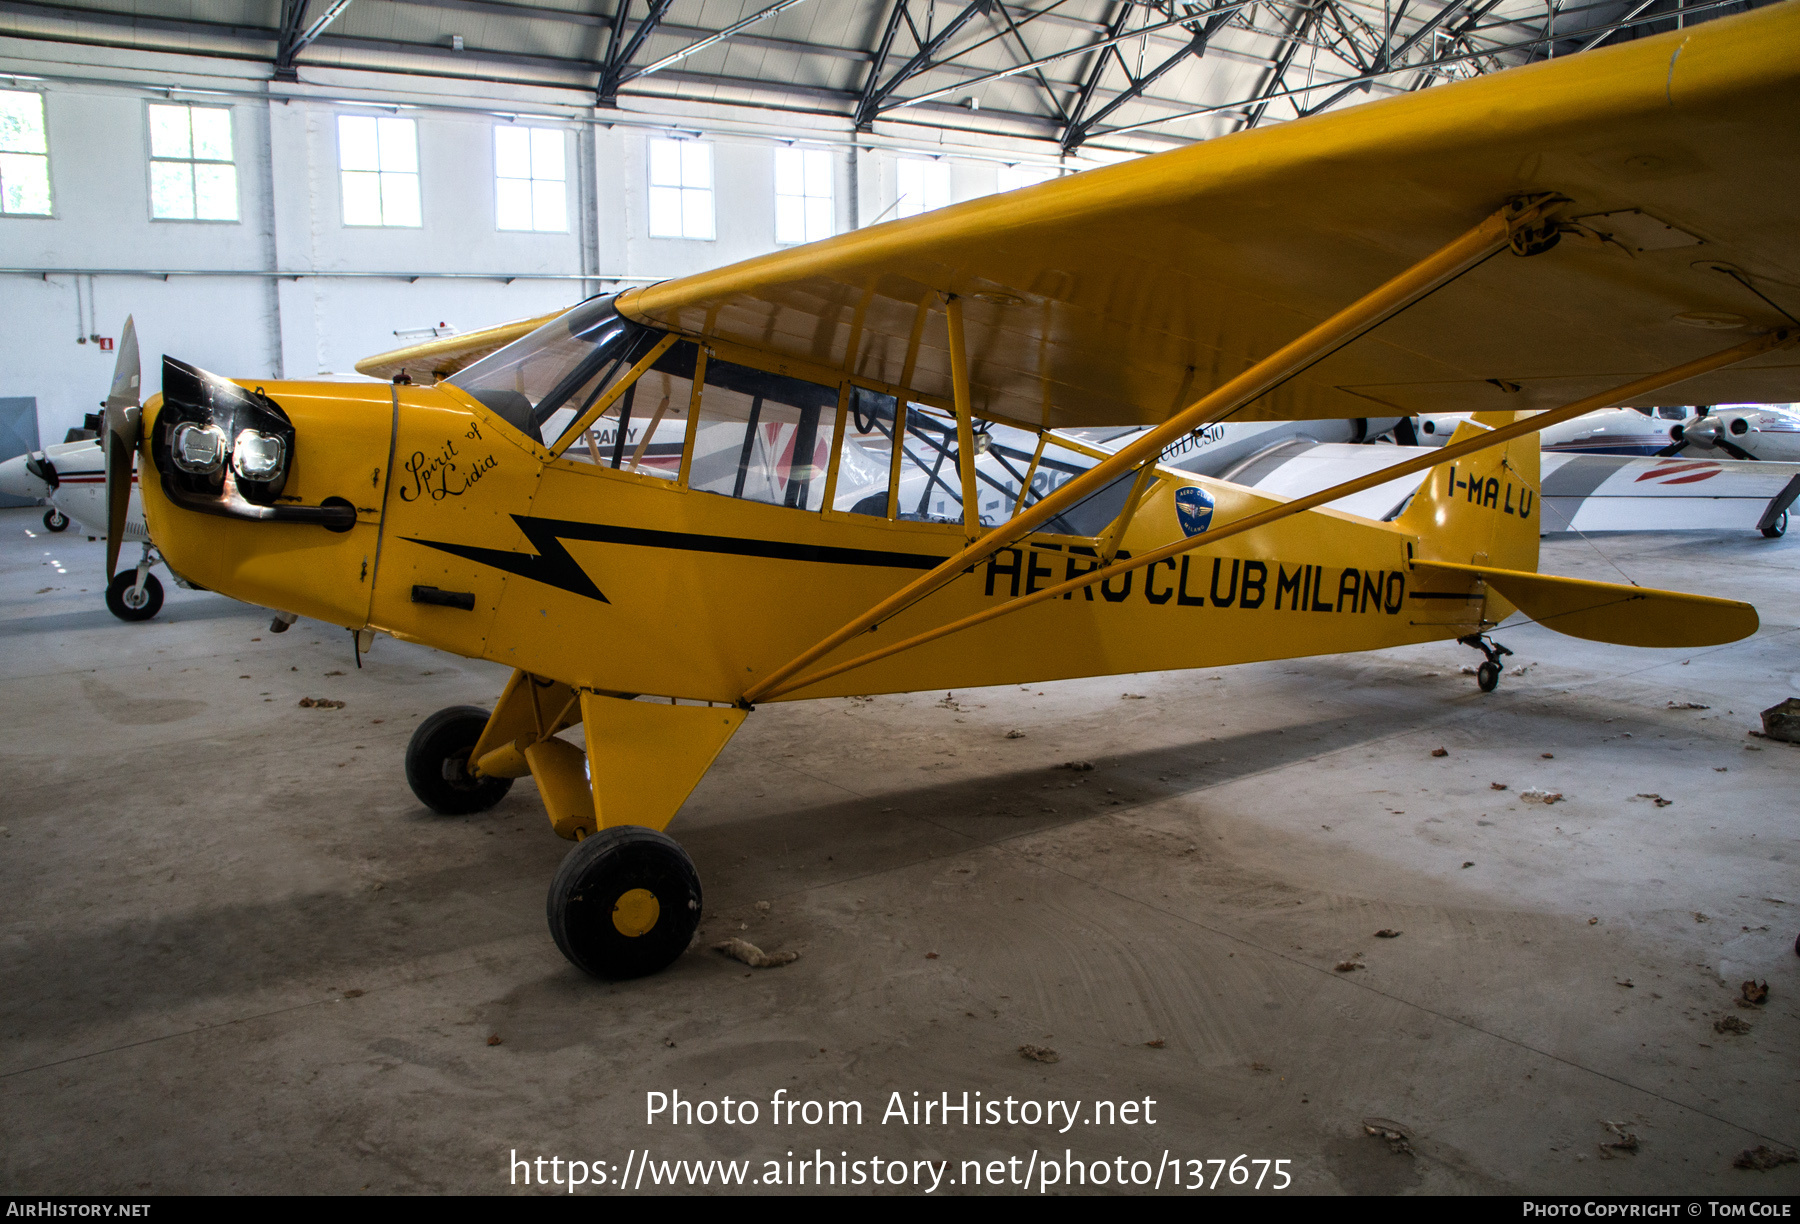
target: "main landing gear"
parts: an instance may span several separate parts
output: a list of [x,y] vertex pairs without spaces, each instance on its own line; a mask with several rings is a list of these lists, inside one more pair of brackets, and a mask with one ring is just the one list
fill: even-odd
[[[555,832],[576,842],[552,878],[545,913],[555,943],[573,965],[593,976],[611,981],[639,977],[664,969],[689,947],[702,916],[702,888],[693,862],[682,848],[662,831],[746,713],[739,708],[629,701],[517,672],[493,714],[472,706],[450,707],[423,720],[408,745],[405,763],[408,782],[422,804],[442,815],[467,815],[491,809],[506,796],[515,778],[532,775]],[[584,732],[586,753],[558,734],[578,724]],[[649,745],[654,760],[640,759]]]
[[1483,634],[1472,634],[1457,639],[1458,643],[1480,650],[1487,659],[1477,669],[1478,688],[1485,693],[1491,693],[1497,689],[1503,668],[1501,659],[1513,655],[1512,651]]
[[43,522],[46,529],[53,533],[59,533],[65,531],[70,524],[70,519],[59,510],[53,507],[45,512],[43,516]]

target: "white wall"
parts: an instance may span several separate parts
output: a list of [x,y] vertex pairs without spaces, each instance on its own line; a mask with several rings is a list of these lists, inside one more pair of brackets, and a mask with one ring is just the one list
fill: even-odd
[[[290,378],[349,372],[357,359],[401,345],[394,331],[446,322],[465,330],[545,312],[618,284],[600,276],[662,278],[706,270],[774,249],[773,151],[797,139],[830,147],[836,167],[837,228],[871,221],[894,201],[893,148],[873,148],[832,119],[744,117],[725,106],[650,104],[628,117],[571,105],[567,92],[349,73],[323,74],[298,92],[317,95],[270,101],[263,66],[0,39],[0,71],[34,74],[46,99],[54,217],[0,217],[0,268],[426,274],[423,278],[85,275],[0,275],[0,396],[36,396],[41,438],[57,441],[104,397],[115,355],[77,341],[90,308],[99,334],[116,337],[127,313],[136,316],[147,394],[159,388],[162,353],[235,377]],[[237,223],[153,221],[149,210],[147,105],[167,101],[231,105],[241,206]],[[344,114],[400,115],[417,122],[422,216],[419,228],[358,228],[341,223],[335,117]],[[492,131],[508,105],[535,111],[519,121],[565,128],[570,233],[505,233],[496,229]],[[652,135],[677,126],[714,143],[716,238],[707,242],[648,237],[647,144]],[[993,191],[1001,155],[952,158],[953,193],[960,200]],[[491,274],[495,279],[432,279],[432,273]],[[501,279],[549,273],[566,279]]]

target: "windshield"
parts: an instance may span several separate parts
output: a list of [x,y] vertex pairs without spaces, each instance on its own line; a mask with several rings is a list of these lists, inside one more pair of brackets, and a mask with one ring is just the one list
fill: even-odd
[[507,346],[447,379],[523,432],[542,443],[553,440],[570,421],[591,406],[658,338],[656,333],[618,316],[611,296],[589,300]]

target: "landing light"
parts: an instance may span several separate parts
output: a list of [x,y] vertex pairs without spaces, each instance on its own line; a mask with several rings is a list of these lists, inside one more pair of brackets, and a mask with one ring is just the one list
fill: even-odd
[[183,471],[197,475],[210,475],[219,471],[225,458],[226,439],[222,431],[215,425],[205,425],[189,422],[181,424],[175,431],[172,450],[175,464]]
[[285,458],[283,439],[251,429],[246,429],[239,432],[233,445],[232,458],[234,470],[241,479],[258,482],[271,482],[281,474]]

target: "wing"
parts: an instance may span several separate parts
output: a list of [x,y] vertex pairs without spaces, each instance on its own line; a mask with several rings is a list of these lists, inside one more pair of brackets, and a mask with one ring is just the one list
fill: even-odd
[[[1156,423],[1524,193],[1561,192],[1568,231],[1555,250],[1525,259],[1502,253],[1243,409],[1237,419],[1289,419],[1552,407],[1726,346],[1708,330],[1784,323],[1760,292],[1800,315],[1800,228],[1793,226],[1793,185],[1800,175],[1800,4],[1781,4],[1680,31],[1216,140],[870,228],[621,295],[624,314],[898,384],[910,367],[915,390],[949,397],[947,339],[938,294],[964,297],[975,409],[1002,420],[1062,427]],[[1672,387],[1664,402],[1786,401],[1800,362],[1790,351]]]
[[368,357],[357,362],[354,368],[360,373],[388,381],[404,372],[413,381],[427,384],[448,376],[522,337],[564,312],[556,311],[539,317],[502,324],[468,333],[439,338]]

